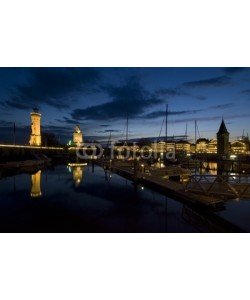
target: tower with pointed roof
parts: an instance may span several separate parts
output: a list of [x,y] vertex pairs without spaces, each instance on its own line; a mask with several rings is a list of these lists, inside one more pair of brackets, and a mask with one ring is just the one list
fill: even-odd
[[217,133],[217,152],[218,156],[223,157],[228,157],[229,155],[229,133],[227,129],[225,123],[223,118],[218,132]]

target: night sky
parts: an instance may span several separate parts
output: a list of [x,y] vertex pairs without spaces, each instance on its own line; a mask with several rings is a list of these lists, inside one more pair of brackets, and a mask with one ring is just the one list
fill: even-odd
[[111,132],[113,138],[120,139],[125,137],[126,118],[128,112],[129,122],[129,138],[158,137],[164,117],[166,103],[169,103],[169,135],[184,135],[187,123],[190,142],[194,137],[194,120],[197,119],[199,131],[201,137],[211,138],[215,137],[223,115],[232,139],[241,136],[244,128],[245,133],[250,132],[250,68],[0,68],[0,142],[8,143],[13,142],[13,123],[16,122],[16,134],[18,143],[27,144],[29,140],[30,126],[30,111],[37,106],[42,114],[42,132],[54,132],[62,143],[71,139],[75,125],[79,124],[86,139],[106,140]]

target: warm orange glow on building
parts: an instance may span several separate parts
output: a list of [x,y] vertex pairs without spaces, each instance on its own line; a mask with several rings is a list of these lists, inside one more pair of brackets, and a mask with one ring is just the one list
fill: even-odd
[[32,146],[41,146],[41,115],[36,108],[31,114],[30,113],[31,117],[31,132],[29,144]]

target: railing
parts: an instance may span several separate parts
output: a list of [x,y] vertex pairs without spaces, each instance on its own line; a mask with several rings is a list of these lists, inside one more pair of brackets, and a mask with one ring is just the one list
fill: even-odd
[[240,175],[228,174],[226,175],[192,175],[186,185],[186,191],[200,192],[206,195],[218,195],[231,197],[232,196],[237,198],[250,197],[250,175]]

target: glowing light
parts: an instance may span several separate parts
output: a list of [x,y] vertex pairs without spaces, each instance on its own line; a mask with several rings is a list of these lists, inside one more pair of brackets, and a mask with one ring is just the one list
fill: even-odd
[[88,165],[86,164],[88,163],[68,163],[68,166],[71,167],[84,166]]
[[64,150],[64,148],[62,147],[52,147],[38,146],[34,146],[18,145],[14,145],[0,144],[0,147],[11,148],[20,148],[35,149],[41,149],[56,150]]
[[237,155],[230,155],[230,159],[236,159],[237,157]]

